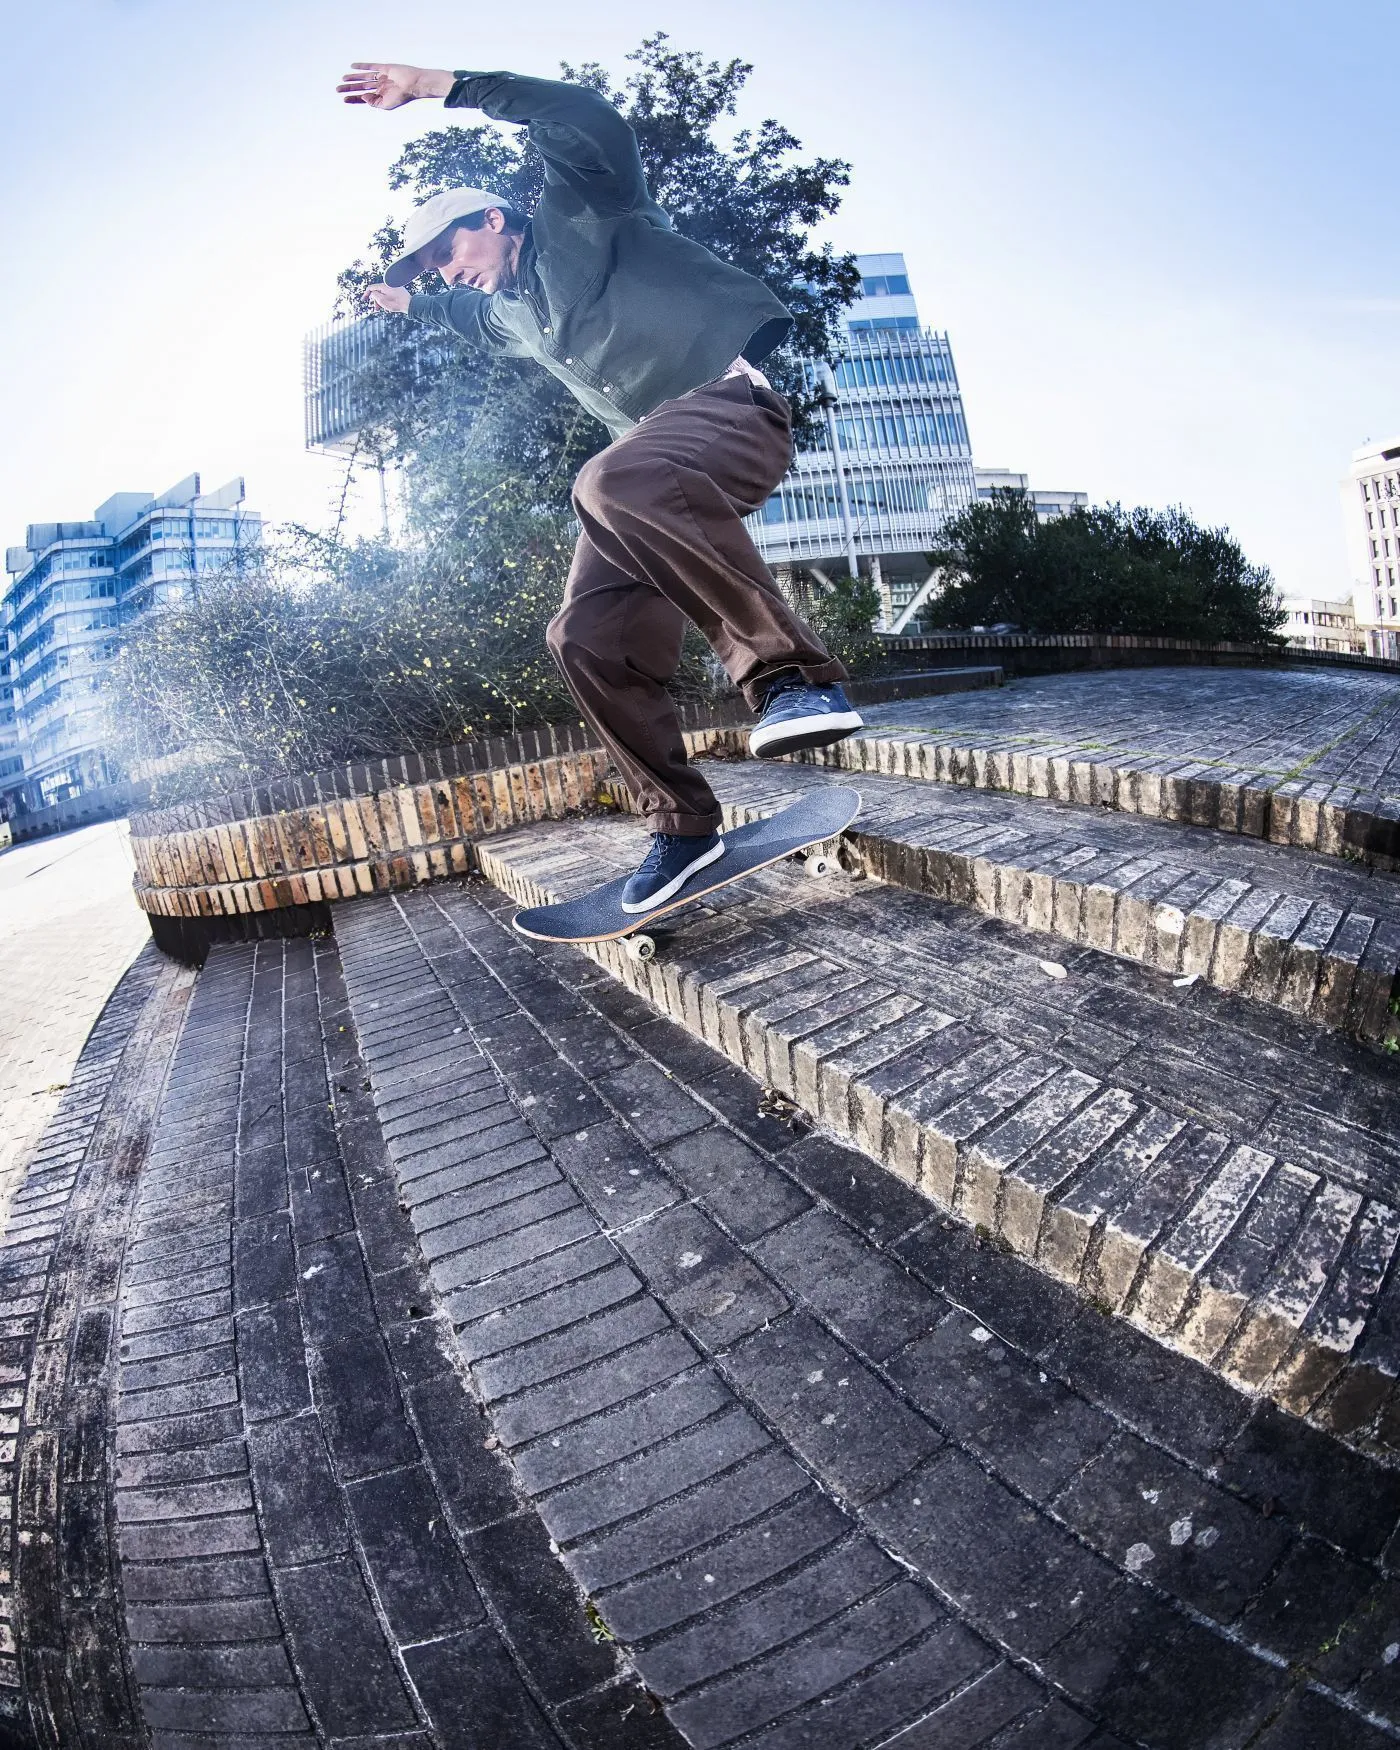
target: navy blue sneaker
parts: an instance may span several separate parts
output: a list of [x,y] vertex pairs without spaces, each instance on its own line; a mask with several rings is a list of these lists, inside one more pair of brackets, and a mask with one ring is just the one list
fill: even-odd
[[703,837],[654,833],[649,851],[638,869],[624,887],[621,909],[631,915],[655,908],[675,896],[694,873],[721,858],[726,848],[719,832]]
[[749,750],[753,757],[770,758],[839,741],[863,726],[863,719],[851,707],[840,685],[812,686],[796,675],[789,679],[780,677],[766,696],[760,720],[750,733]]

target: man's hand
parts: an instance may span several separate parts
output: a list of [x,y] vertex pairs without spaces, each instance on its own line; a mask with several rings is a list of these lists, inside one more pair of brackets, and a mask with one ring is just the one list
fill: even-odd
[[382,110],[391,110],[414,100],[434,97],[446,98],[456,80],[452,72],[397,64],[355,62],[336,88],[346,103],[367,105]]
[[396,288],[383,283],[377,283],[367,287],[365,297],[379,310],[395,313],[408,313],[411,295],[408,288]]

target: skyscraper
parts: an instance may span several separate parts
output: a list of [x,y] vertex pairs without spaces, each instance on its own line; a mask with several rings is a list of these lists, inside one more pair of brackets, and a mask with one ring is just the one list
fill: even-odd
[[0,797],[6,813],[37,810],[112,782],[117,776],[104,746],[103,673],[117,650],[120,627],[153,608],[179,600],[197,588],[199,575],[222,566],[259,537],[261,517],[243,510],[244,482],[237,478],[213,493],[201,494],[199,474],[193,474],[163,494],[118,493],[99,506],[89,521],[30,524],[24,545],[6,549],[9,579],[0,608],[14,715],[11,747],[5,745],[6,726],[0,704]]

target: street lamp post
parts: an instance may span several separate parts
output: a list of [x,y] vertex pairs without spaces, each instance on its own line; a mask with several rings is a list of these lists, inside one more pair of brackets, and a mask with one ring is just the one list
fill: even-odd
[[850,575],[854,581],[859,575],[856,538],[848,491],[843,454],[835,411],[839,400],[833,373],[828,363],[822,361],[818,366],[818,380],[816,388],[816,398],[826,415],[846,542],[846,551]]

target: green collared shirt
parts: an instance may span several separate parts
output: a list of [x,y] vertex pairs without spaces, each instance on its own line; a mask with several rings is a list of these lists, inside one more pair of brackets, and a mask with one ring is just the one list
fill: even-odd
[[525,124],[545,162],[545,187],[519,253],[515,290],[489,294],[467,287],[411,295],[409,313],[490,351],[538,360],[616,437],[661,403],[718,377],[740,356],[756,364],[784,340],[793,326],[791,314],[763,283],[676,232],[647,189],[635,135],[617,110],[597,93],[579,85],[499,73],[459,73],[446,106],[479,108],[492,119]]

